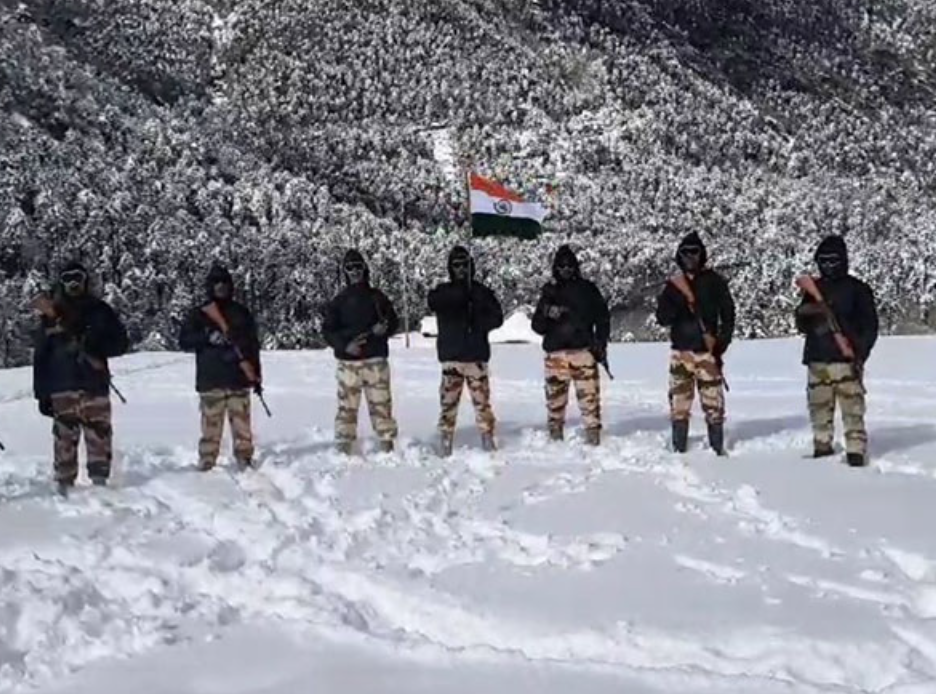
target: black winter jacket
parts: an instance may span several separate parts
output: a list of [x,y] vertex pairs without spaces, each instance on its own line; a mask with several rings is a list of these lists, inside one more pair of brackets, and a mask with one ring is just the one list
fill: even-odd
[[[589,280],[577,276],[569,281],[554,280],[543,287],[532,321],[533,330],[544,337],[543,348],[548,353],[559,351],[599,348],[604,350],[610,338],[610,315],[607,303],[597,286]],[[557,320],[547,315],[549,306],[558,306],[567,309]]]
[[[879,324],[875,300],[872,290],[867,284],[850,275],[835,279],[818,279],[816,283],[825,300],[835,315],[844,335],[849,339],[860,363],[867,360],[878,338]],[[837,346],[827,318],[820,315],[810,315],[807,307],[815,303],[807,294],[796,311],[796,328],[806,336],[802,363],[843,363],[848,361]]]
[[216,302],[229,325],[229,344],[217,346],[209,343],[209,335],[220,328],[202,311],[202,304],[192,309],[180,329],[179,345],[182,350],[196,353],[196,390],[201,393],[213,390],[242,390],[252,387],[239,364],[239,359],[234,346],[238,347],[246,359],[251,362],[258,376],[262,378],[259,341],[256,323],[253,316],[247,307],[235,301]]
[[92,396],[105,396],[109,394],[109,378],[108,359],[125,354],[129,348],[129,340],[124,326],[115,312],[106,302],[94,297],[86,296],[79,299],[64,299],[58,307],[63,318],[56,322],[44,317],[36,333],[33,366],[34,395],[38,399],[46,399],[57,394],[80,391]]
[[489,332],[501,326],[503,322],[502,308],[494,293],[487,287],[473,279],[469,286],[468,282],[449,282],[439,285],[428,294],[429,309],[436,314],[438,325],[437,350],[439,362],[486,362],[490,361],[491,351],[488,336]]
[[[364,282],[348,286],[326,306],[322,329],[324,340],[333,348],[336,359],[347,361],[360,361],[376,358],[386,358],[389,354],[388,340],[399,329],[399,319],[391,302],[381,291]],[[361,334],[368,334],[362,353],[356,356],[349,354],[346,350],[349,344]],[[380,336],[371,334],[372,327],[384,320],[388,326],[387,334]]]
[[700,316],[707,333],[716,338],[716,351],[719,355],[725,352],[733,339],[736,315],[734,302],[727,281],[714,270],[704,269],[689,282],[696,301],[697,315],[692,311],[686,297],[669,281],[657,300],[656,319],[659,325],[670,328],[671,345],[674,350],[701,353],[708,352],[699,320]]

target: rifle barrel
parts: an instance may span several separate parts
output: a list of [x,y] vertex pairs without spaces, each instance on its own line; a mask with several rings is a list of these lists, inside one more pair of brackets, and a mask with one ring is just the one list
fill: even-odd
[[127,400],[121,392],[114,383],[112,379],[108,375],[108,380],[109,386],[118,397],[123,404],[127,404]]
[[264,396],[260,393],[256,393],[268,417],[272,418],[272,413],[265,400]]

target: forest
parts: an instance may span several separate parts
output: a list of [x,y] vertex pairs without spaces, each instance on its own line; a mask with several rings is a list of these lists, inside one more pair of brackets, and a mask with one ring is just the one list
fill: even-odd
[[659,338],[650,318],[655,283],[672,271],[675,243],[690,230],[703,235],[715,265],[726,266],[738,305],[740,338],[791,334],[794,274],[812,268],[812,250],[826,233],[844,234],[850,246],[853,272],[873,285],[887,332],[920,332],[935,327],[936,194],[936,5],[922,0],[43,0],[0,1],[0,365],[29,363],[33,320],[28,303],[66,260],[80,257],[93,271],[97,291],[121,312],[137,349],[175,349],[179,321],[202,293],[202,276],[216,259],[231,266],[244,301],[256,312],[267,349],[321,347],[321,308],[339,286],[338,261],[346,248],[359,247],[371,264],[372,276],[403,311],[404,286],[413,323],[426,314],[425,293],[445,275],[445,255],[469,237],[465,171],[491,176],[551,208],[539,240],[481,239],[472,242],[480,274],[510,310],[534,303],[558,245],[570,242],[614,309],[616,340]]

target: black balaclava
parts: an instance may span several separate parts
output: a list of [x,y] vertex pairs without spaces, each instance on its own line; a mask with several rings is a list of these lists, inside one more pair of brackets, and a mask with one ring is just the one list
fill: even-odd
[[467,282],[474,277],[474,263],[468,250],[464,247],[460,246],[455,246],[448,256],[447,267],[449,276],[452,281],[462,283]]
[[233,299],[234,285],[232,276],[226,267],[217,263],[212,266],[207,275],[205,281],[205,290],[209,300],[213,301],[226,302]]
[[64,265],[59,273],[58,281],[61,289],[62,295],[71,299],[77,299],[87,295],[89,286],[88,272],[84,265],[77,260],[73,260]]
[[572,248],[568,245],[562,245],[556,252],[553,262],[553,276],[557,282],[566,282],[571,281],[580,277],[580,267],[579,262]]
[[342,274],[345,280],[348,285],[365,284],[369,284],[369,269],[361,253],[355,249],[350,249],[345,254],[342,260]]
[[707,260],[707,250],[698,233],[696,232],[691,232],[684,237],[678,245],[675,260],[682,271],[691,274],[695,274],[701,271],[705,267]]
[[823,278],[831,280],[842,278],[848,274],[848,254],[846,244],[843,237],[835,235],[830,235],[823,239],[815,252],[815,261]]

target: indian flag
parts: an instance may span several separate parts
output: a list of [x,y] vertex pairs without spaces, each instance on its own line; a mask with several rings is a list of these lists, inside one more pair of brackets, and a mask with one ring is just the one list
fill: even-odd
[[546,215],[546,209],[542,204],[525,201],[522,196],[494,181],[472,173],[469,178],[471,223],[473,235],[478,237],[493,236],[511,236],[527,239],[534,239],[540,234],[542,221]]

